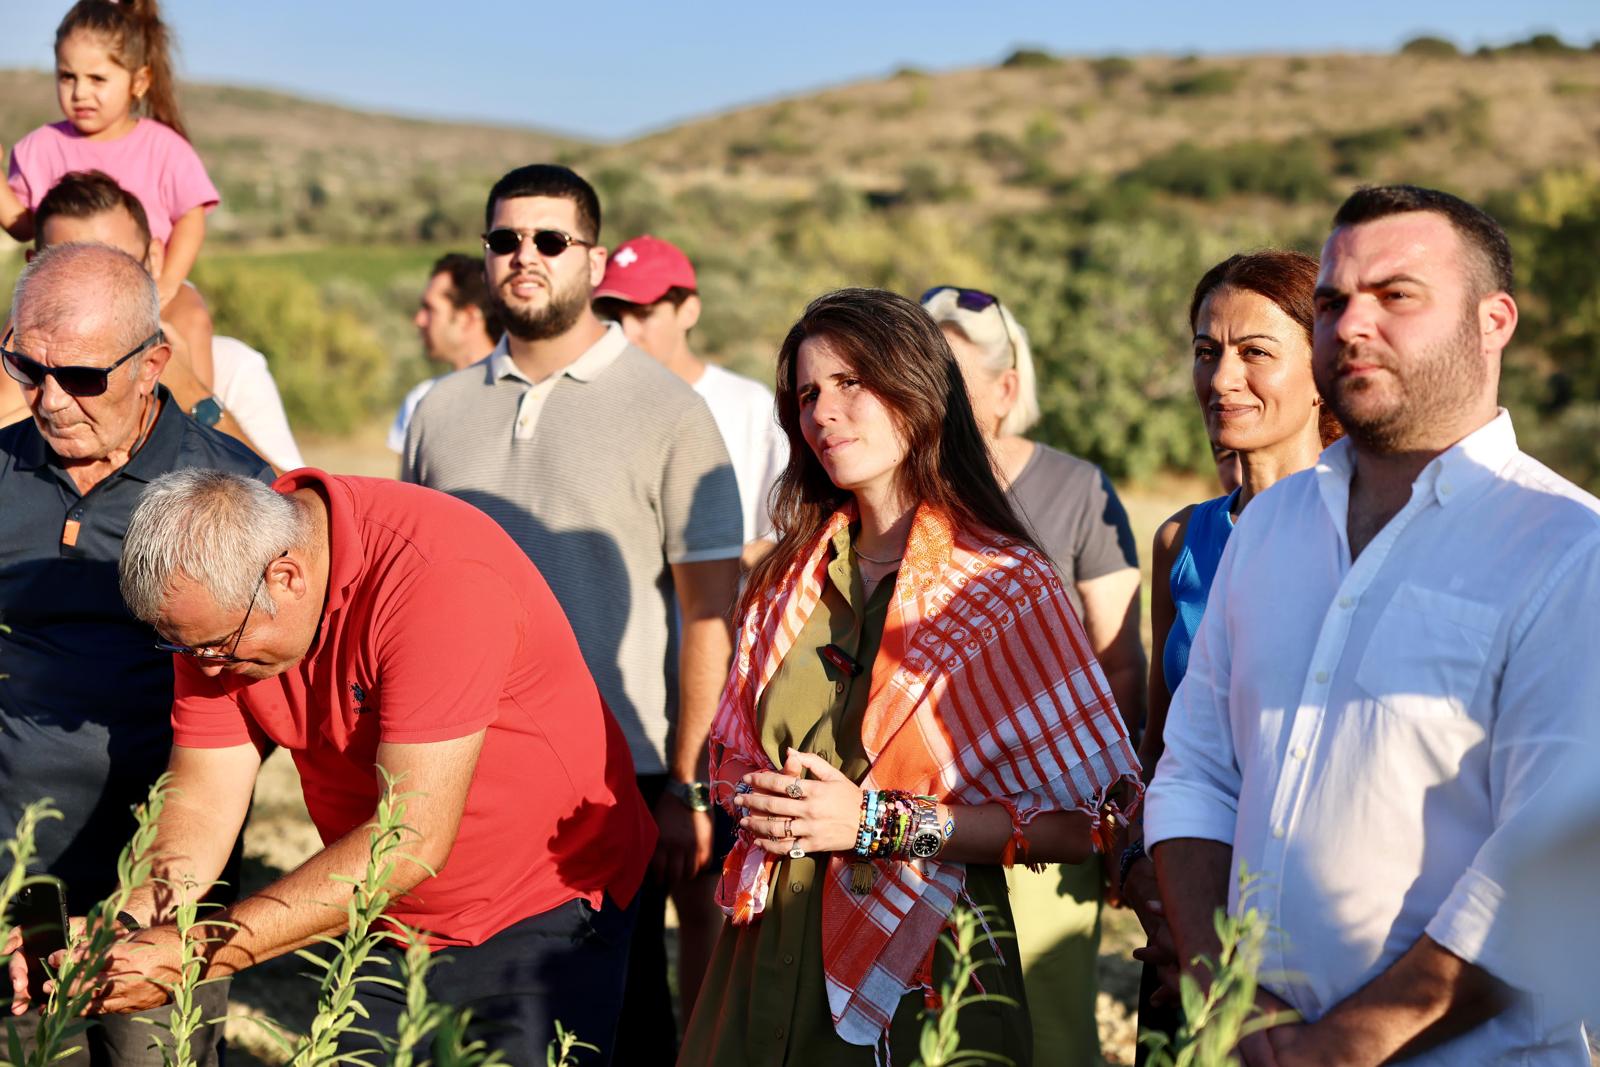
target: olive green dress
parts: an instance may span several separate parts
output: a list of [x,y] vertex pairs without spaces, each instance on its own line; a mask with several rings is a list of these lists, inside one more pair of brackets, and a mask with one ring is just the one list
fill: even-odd
[[[835,1033],[826,997],[822,950],[822,881],[827,869],[825,856],[781,860],[775,868],[764,912],[749,926],[724,925],[686,1033],[678,1063],[684,1067],[875,1067],[874,1048],[846,1043]],[[895,576],[886,576],[867,597],[851,545],[852,528],[836,536],[822,599],[763,693],[757,709],[758,738],[768,758],[781,767],[790,747],[822,757],[858,783],[870,768],[861,743],[861,726],[870,688],[869,670],[853,678],[827,661],[819,651],[832,642],[862,665],[875,661]],[[1008,996],[1016,1005],[989,1002],[967,1007],[960,1013],[961,1048],[999,1053],[1021,1067],[1032,1063],[1032,1038],[1003,871],[998,865],[967,865],[966,892],[973,902],[985,908],[1002,957],[977,971],[984,992]],[[924,1002],[923,992],[914,989],[903,998],[890,1030],[892,1063],[907,1065],[917,1059]],[[942,948],[935,954],[935,986],[948,970],[949,957]],[[974,953],[979,960],[995,960],[987,939],[981,937]]]

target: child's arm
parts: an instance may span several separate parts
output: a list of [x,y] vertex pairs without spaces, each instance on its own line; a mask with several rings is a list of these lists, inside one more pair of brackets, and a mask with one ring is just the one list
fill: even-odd
[[193,267],[204,239],[205,227],[205,206],[197,206],[187,211],[175,221],[165,249],[165,257],[158,283],[162,303],[165,308],[174,298]]
[[[0,182],[0,225],[11,237],[20,242],[31,241],[34,235],[33,215],[31,210],[23,203],[9,183]],[[5,157],[5,147],[0,143],[0,160]]]
[[170,301],[163,300],[162,316],[181,333],[186,343],[187,361],[192,372],[209,392],[215,379],[212,350],[213,324],[203,298],[194,287],[180,284],[178,293]]

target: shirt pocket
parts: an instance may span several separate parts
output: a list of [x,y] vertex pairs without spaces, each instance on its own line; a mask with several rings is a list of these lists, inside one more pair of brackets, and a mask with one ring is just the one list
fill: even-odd
[[1472,700],[1483,679],[1484,669],[1500,623],[1501,611],[1491,605],[1409,583],[1401,583],[1374,628],[1356,674],[1356,684],[1390,712],[1418,717],[1467,717]]

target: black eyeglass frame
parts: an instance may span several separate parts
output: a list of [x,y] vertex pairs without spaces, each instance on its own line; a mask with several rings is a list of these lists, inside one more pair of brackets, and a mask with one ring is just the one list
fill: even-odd
[[997,309],[1003,332],[1006,336],[1011,358],[1011,368],[1016,369],[1018,361],[1018,353],[1011,329],[1001,308],[1002,302],[999,297],[986,291],[951,285],[937,285],[925,290],[918,303],[925,305],[929,299],[943,291],[951,291],[957,293],[957,307],[977,314],[991,306]]
[[[544,258],[556,258],[574,245],[589,248],[596,247],[598,242],[581,239],[561,230],[544,228],[528,231],[519,230],[509,227],[497,227],[481,235],[482,242],[486,250],[493,254],[503,256],[512,255],[520,249],[525,241],[531,239],[537,252]],[[511,234],[516,236],[516,245],[503,248],[495,248],[495,239],[498,234]],[[560,248],[548,248],[541,244],[542,239],[548,244],[552,241],[560,241]]]
[[[188,646],[157,639],[155,646],[158,650],[185,656],[209,664],[225,665],[245,661],[235,655],[272,562],[286,557],[290,552],[286,549],[263,566],[260,578],[252,592],[246,613],[239,626],[231,636],[232,640],[226,653],[219,653],[215,646]],[[228,642],[226,636],[218,645]]]
[[[10,378],[27,388],[42,389],[46,377],[55,377],[58,386],[68,395],[79,398],[90,398],[102,395],[107,390],[111,373],[128,361],[151,348],[165,342],[164,332],[158,328],[150,337],[108,366],[102,368],[81,365],[47,366],[19,351],[4,347],[14,335],[13,328],[7,330],[4,340],[0,342],[0,360]],[[92,380],[98,377],[98,384],[89,386],[72,386],[67,383],[73,379],[62,375],[73,375]]]

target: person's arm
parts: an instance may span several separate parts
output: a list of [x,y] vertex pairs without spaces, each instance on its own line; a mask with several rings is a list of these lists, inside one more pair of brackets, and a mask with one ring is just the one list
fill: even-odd
[[212,352],[213,323],[206,304],[196,289],[187,285],[180,285],[179,293],[163,306],[163,317],[183,335],[187,343],[190,368],[205,388],[212,389],[215,381],[214,364]]
[[1171,570],[1182,542],[1192,507],[1186,507],[1163,523],[1155,535],[1151,555],[1152,573],[1151,620],[1152,638],[1147,695],[1147,716],[1139,750],[1145,781],[1151,781],[1164,747],[1163,732],[1172,694],[1164,673],[1164,651],[1176,614],[1170,587]]
[[1102,667],[1130,737],[1137,737],[1144,715],[1145,656],[1139,633],[1139,596],[1141,577],[1137,568],[1125,568],[1075,583],[1083,608],[1083,624],[1093,650]]
[[166,245],[165,258],[157,281],[163,306],[169,304],[178,294],[193,267],[203,243],[205,232],[205,207],[198,204],[176,219]]
[[[213,917],[215,944],[209,946],[205,977],[223,977],[315,942],[316,937],[341,932],[353,886],[342,878],[360,880],[370,856],[370,830],[364,826],[351,830],[290,873]],[[405,822],[410,834],[394,858],[395,868],[386,886],[395,896],[409,890],[442,868],[454,844],[485,732],[481,730],[467,736],[439,742],[378,745],[377,763],[397,778],[399,792],[417,794],[406,801]],[[94,1003],[93,1011],[119,1013],[143,1010],[166,1002],[167,993],[149,979],[170,981],[176,976],[180,947],[176,926],[160,925],[140,932],[116,946],[104,977],[105,991]]]
[[[192,412],[197,404],[208,398],[215,399],[212,393],[195,375],[189,361],[188,343],[181,331],[163,324],[173,355],[162,372],[160,380],[172,394],[173,399],[186,414]],[[224,408],[221,416],[212,428],[243,443],[259,456],[260,451]],[[275,474],[283,473],[274,468]]]
[[[0,184],[0,226],[14,239],[19,242],[29,242],[35,237],[35,231],[32,212],[8,181]],[[12,173],[15,174],[18,167],[13,150]],[[5,146],[0,142],[0,158],[5,157]]]
[[[678,713],[669,738],[668,777],[687,783],[707,778],[707,740],[719,697],[726,682],[732,653],[731,614],[739,583],[738,558],[674,564],[671,569],[680,612]],[[660,835],[651,869],[670,883],[693,877],[711,860],[712,821],[709,813],[693,812],[674,797],[664,794],[656,804],[655,814]]]

